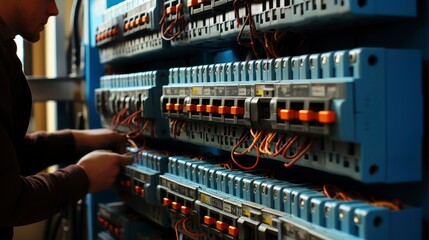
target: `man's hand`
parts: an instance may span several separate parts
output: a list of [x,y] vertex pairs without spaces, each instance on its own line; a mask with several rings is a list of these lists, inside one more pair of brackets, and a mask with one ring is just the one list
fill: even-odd
[[88,153],[88,152],[101,149],[106,150],[111,150],[120,153],[124,153],[126,149],[126,144],[127,140],[125,135],[108,129],[91,129],[89,130],[70,130],[73,135],[75,139],[76,145],[76,150],[81,153]]
[[133,160],[131,156],[122,155],[108,151],[94,151],[81,158],[77,164],[85,171],[89,179],[89,193],[97,192],[109,188],[114,182],[120,170],[120,165],[128,165],[133,163]]

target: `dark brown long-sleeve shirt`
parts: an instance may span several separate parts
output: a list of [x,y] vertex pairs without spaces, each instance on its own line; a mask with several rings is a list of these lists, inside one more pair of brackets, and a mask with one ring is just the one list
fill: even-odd
[[48,166],[59,162],[70,163],[76,159],[74,138],[69,131],[63,131],[56,133],[41,133],[26,134],[30,118],[32,101],[29,87],[22,70],[22,65],[16,55],[16,46],[13,40],[14,36],[0,18],[0,239],[12,239],[13,231],[13,226],[24,225],[44,219],[63,209],[68,205],[76,202],[86,194],[89,185],[88,178],[82,168],[76,165],[71,165],[50,174],[27,175],[34,174]]

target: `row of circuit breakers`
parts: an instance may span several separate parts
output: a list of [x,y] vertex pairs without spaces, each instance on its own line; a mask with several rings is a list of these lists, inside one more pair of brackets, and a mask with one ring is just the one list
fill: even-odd
[[103,64],[135,56],[147,56],[167,49],[188,46],[223,47],[236,40],[253,38],[255,28],[260,32],[272,32],[274,28],[278,30],[291,28],[301,31],[335,25],[336,28],[353,24],[372,23],[400,17],[416,17],[416,0],[397,0],[394,5],[388,0],[367,1],[363,0],[281,0],[274,1],[202,0],[126,0],[106,10],[101,23],[96,27],[95,44],[100,50],[100,59]]
[[[119,188],[123,200],[134,209],[159,225],[172,228],[189,239],[398,239],[421,239],[421,209],[405,206],[399,210],[376,206],[361,200],[345,201],[328,197],[320,191],[321,186],[309,183],[298,183],[275,179],[255,173],[255,168],[249,168],[258,159],[279,161],[292,168],[292,161],[301,166],[350,177],[365,183],[393,183],[417,181],[421,180],[422,118],[421,67],[419,63],[421,59],[420,51],[374,48],[360,48],[347,50],[272,59],[213,64],[125,74],[103,76],[96,92],[96,104],[104,125],[126,133],[130,138],[142,136],[160,139],[173,138],[180,141],[231,151],[231,157],[241,158],[239,153],[254,156],[241,162],[242,170],[230,170],[208,159],[198,160],[185,156],[170,156],[154,151],[135,150],[133,154],[136,164],[124,168],[121,174]],[[122,239],[135,239],[135,231],[128,230],[130,224],[99,212],[99,221],[106,231],[102,233]],[[286,150],[274,156],[280,149]]]
[[[264,60],[256,60],[174,68],[136,73],[102,76],[100,89],[96,89],[96,105],[105,127],[111,127],[127,133],[131,137],[145,136],[161,139],[172,138],[176,140],[215,148],[230,152],[236,163],[241,162],[242,169],[247,170],[261,161],[268,159],[279,161],[289,168],[294,164],[330,173],[346,176],[365,183],[393,183],[417,181],[421,180],[422,155],[423,103],[421,80],[420,51],[374,48],[355,49]],[[253,160],[244,160],[241,155],[253,156]]]
[[[158,225],[167,228],[174,228],[178,239],[239,239],[244,240],[261,239],[265,240],[274,239],[282,240],[297,239],[303,240],[338,239],[421,239],[421,210],[405,205],[399,210],[393,210],[388,207],[380,207],[362,200],[346,201],[328,197],[321,190],[320,186],[309,183],[297,183],[278,180],[254,172],[227,169],[215,163],[220,159],[206,159],[198,160],[194,157],[186,156],[168,156],[159,151],[133,149],[132,153],[135,159],[135,164],[126,166],[119,179],[118,192],[129,207]],[[101,203],[98,215],[98,221],[105,230],[99,234],[99,239],[107,240],[112,239],[130,240],[135,239],[148,239],[139,237],[150,233],[141,218],[134,218],[125,212],[119,211],[123,203],[111,203],[111,207]]]

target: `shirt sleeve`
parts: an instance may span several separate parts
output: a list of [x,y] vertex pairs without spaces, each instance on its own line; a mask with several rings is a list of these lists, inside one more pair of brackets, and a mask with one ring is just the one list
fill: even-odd
[[51,165],[57,164],[64,165],[68,165],[76,162],[81,156],[76,153],[75,142],[72,133],[68,130],[62,130],[57,132],[51,133],[40,131],[28,134],[25,137],[21,148],[23,151],[17,152],[21,168],[21,174],[25,176],[37,173]]
[[25,177],[20,175],[15,149],[6,132],[3,126],[0,123],[0,151],[2,155],[0,159],[0,190],[3,194],[0,198],[0,227],[23,225],[47,218],[53,214],[59,212],[67,206],[78,201],[87,193],[89,186],[89,181],[87,176],[83,169],[77,165],[72,165],[49,174],[39,174]]

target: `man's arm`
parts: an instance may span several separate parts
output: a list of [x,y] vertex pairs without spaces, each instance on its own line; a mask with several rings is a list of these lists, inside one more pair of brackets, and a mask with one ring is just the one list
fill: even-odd
[[11,226],[27,224],[46,218],[62,209],[67,205],[76,202],[86,194],[89,188],[89,179],[83,168],[77,165],[73,165],[57,171],[51,174],[40,174],[36,176],[30,176],[26,177],[20,176],[19,171],[18,161],[16,157],[15,149],[6,132],[3,126],[0,123],[0,152],[2,156],[0,162],[0,191],[4,194],[0,199],[0,226]]

